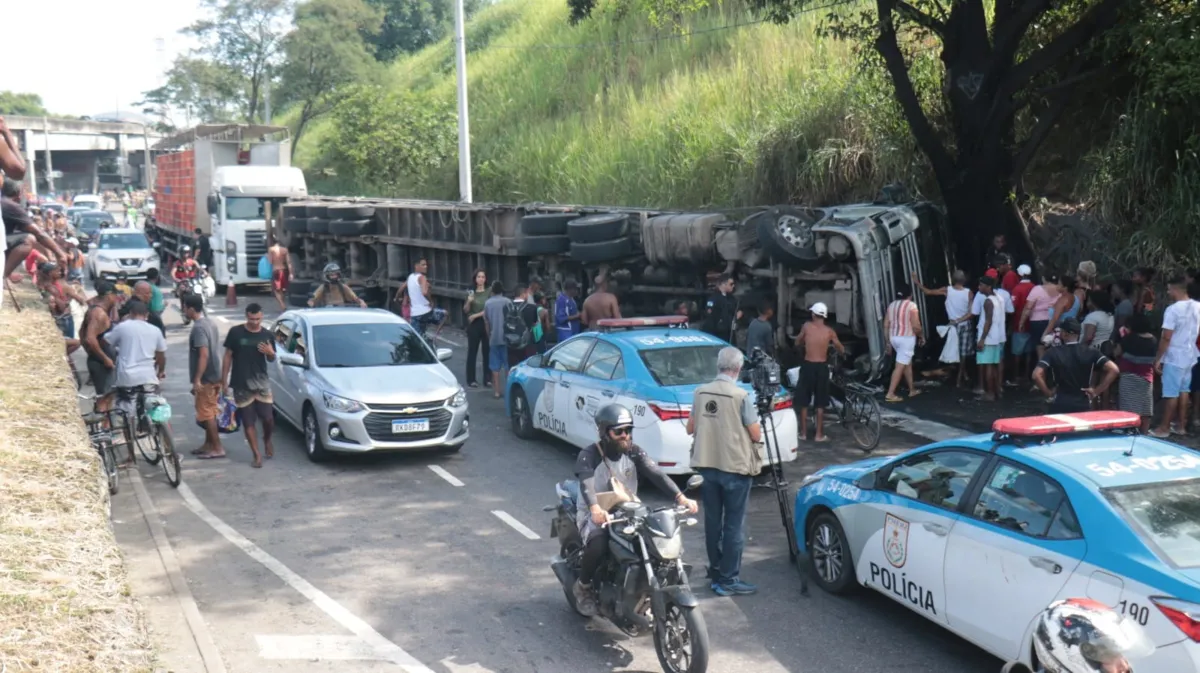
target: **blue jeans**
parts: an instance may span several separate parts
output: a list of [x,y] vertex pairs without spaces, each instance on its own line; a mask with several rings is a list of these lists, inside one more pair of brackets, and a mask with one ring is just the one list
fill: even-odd
[[711,468],[701,468],[697,471],[705,478],[700,493],[704,514],[706,543],[710,573],[715,583],[727,585],[739,580],[741,563],[745,540],[745,520],[753,478],[749,475],[734,474]]

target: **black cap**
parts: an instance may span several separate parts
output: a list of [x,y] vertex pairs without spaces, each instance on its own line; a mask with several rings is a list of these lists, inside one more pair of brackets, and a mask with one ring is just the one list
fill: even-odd
[[1079,322],[1076,318],[1071,317],[1060,320],[1057,327],[1064,333],[1077,335],[1081,334],[1081,327]]
[[110,282],[106,280],[97,280],[95,283],[95,290],[97,298],[113,294],[115,291],[115,286]]
[[990,288],[994,288],[996,283],[994,278],[990,276],[982,276],[979,282],[984,285],[988,286]]

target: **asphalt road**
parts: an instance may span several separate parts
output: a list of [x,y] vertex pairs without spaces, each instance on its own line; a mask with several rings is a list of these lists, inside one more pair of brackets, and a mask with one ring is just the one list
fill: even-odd
[[[230,672],[409,671],[520,673],[582,671],[660,671],[651,638],[628,639],[602,620],[585,620],[570,610],[547,562],[557,550],[542,506],[554,503],[553,483],[570,475],[575,451],[553,440],[519,441],[512,433],[500,403],[482,390],[470,392],[472,436],[461,453],[367,455],[316,465],[305,458],[299,433],[282,422],[275,439],[276,455],[260,469],[250,468],[250,454],[241,435],[225,436],[227,460],[184,459],[184,490],[171,490],[156,467],[138,466],[195,598]],[[701,580],[692,582],[708,625],[712,654],[709,670],[718,673],[940,671],[995,673],[1002,663],[881,596],[863,591],[842,599],[813,588],[811,597],[801,597],[796,572],[790,567],[774,492],[754,489],[743,576],[761,587],[759,595],[734,598],[713,597]],[[184,452],[200,444],[203,434],[191,419],[185,329],[174,309],[167,310],[169,353],[165,393],[175,412],[171,427]],[[819,466],[861,458],[844,434],[833,428],[831,445],[803,447],[802,458],[786,468],[792,483]],[[122,544],[137,545],[145,533],[133,494],[125,487],[114,501],[115,527]],[[686,557],[701,574],[704,564],[702,525],[688,531]],[[896,452],[926,441],[889,428],[878,451]],[[240,308],[213,308],[222,333],[239,321]],[[379,643],[372,632],[399,647],[387,658],[362,643]],[[462,348],[447,365],[463,376]],[[539,537],[531,540],[501,517],[511,518]],[[273,307],[269,297],[249,298]],[[439,467],[462,487],[436,473]]]

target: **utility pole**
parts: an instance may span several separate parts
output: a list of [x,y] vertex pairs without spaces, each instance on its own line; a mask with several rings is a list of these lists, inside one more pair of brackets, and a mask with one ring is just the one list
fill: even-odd
[[153,188],[151,171],[152,171],[151,157],[150,140],[147,123],[142,122],[143,129],[144,151],[143,159],[144,163],[143,172],[143,180],[145,190],[152,195]]
[[461,202],[472,203],[470,144],[468,109],[465,34],[465,22],[463,0],[455,0],[455,36],[457,71],[457,83],[460,196]]
[[53,168],[50,143],[50,136],[47,116],[43,116],[43,124],[44,144],[46,156],[46,169],[47,191],[51,194],[55,194],[55,186],[53,174]]

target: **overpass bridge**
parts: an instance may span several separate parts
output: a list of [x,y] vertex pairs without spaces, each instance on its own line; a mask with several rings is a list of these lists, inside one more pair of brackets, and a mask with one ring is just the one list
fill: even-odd
[[25,183],[31,193],[60,193],[65,191],[97,193],[104,189],[122,189],[127,185],[153,189],[153,174],[152,148],[163,136],[143,123],[123,121],[99,121],[11,115],[4,118],[20,146],[28,167]]

